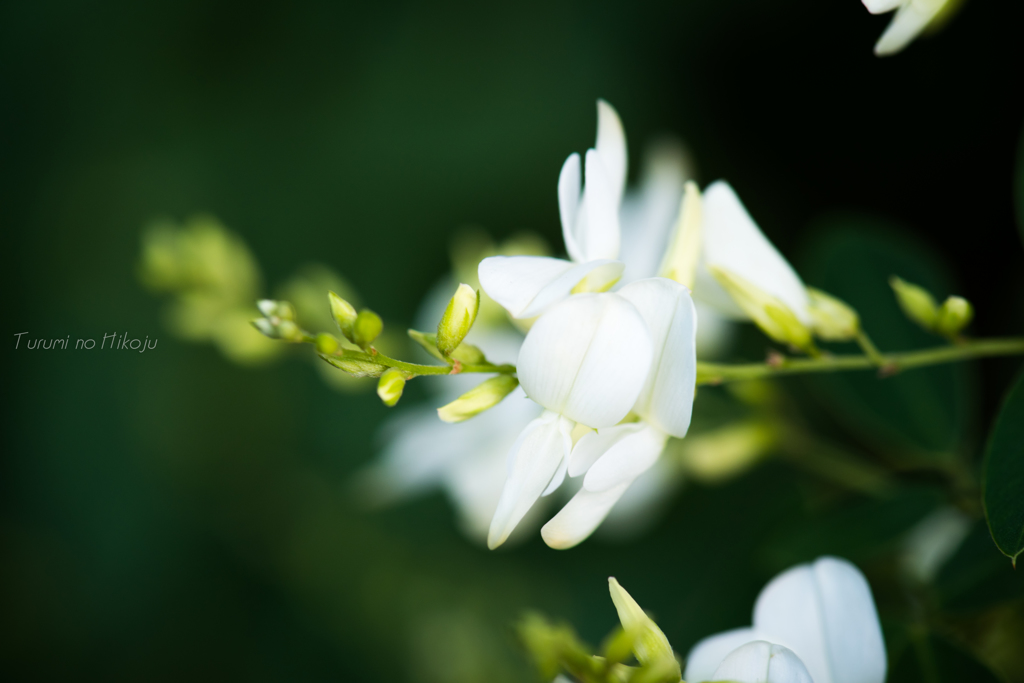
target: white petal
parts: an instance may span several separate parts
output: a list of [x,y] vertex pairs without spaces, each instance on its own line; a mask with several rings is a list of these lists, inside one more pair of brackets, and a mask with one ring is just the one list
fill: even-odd
[[559,488],[565,479],[570,454],[572,447],[572,440],[571,433],[573,425],[568,420],[562,419],[559,427],[561,432],[562,440],[563,452],[565,456],[548,485],[542,493],[542,497],[549,495]]
[[564,418],[547,413],[527,426],[525,438],[512,447],[516,452],[511,454],[512,468],[501,495],[488,534],[488,546],[492,549],[502,544],[518,523],[541,495],[567,455],[564,435],[571,426]]
[[630,483],[655,463],[663,451],[668,435],[653,426],[647,425],[641,429],[620,439],[590,467],[584,479],[584,488],[591,491],[605,491],[618,486],[623,483]]
[[879,56],[887,56],[900,52],[925,29],[945,3],[941,2],[907,2],[897,11],[892,20],[876,44],[874,50],[875,54]]
[[568,255],[574,262],[581,262],[585,261],[576,240],[576,231],[579,218],[582,195],[582,173],[580,157],[578,153],[573,153],[566,159],[560,172],[558,183],[558,201],[564,241]]
[[886,655],[876,610],[866,579],[854,565],[838,558],[824,557],[809,565],[800,565],[784,572],[770,582],[759,595],[754,612],[754,628],[765,637],[788,646],[801,658],[816,683],[884,683],[886,670]]
[[488,295],[507,310],[515,318],[522,319],[535,317],[551,305],[567,297],[575,286],[592,272],[600,270],[603,277],[614,277],[616,273],[621,273],[622,264],[614,261],[593,261],[582,265],[559,259],[534,256],[494,256],[482,260],[478,268],[481,286]]
[[909,0],[862,0],[864,5],[870,13],[875,14],[885,13],[893,10],[905,3],[909,2]]
[[560,549],[570,548],[580,543],[592,534],[626,490],[631,482],[626,482],[613,488],[599,492],[593,492],[583,488],[566,504],[558,514],[542,527],[541,534],[546,544],[553,548]]
[[[804,285],[791,266],[759,229],[731,187],[723,181],[717,181],[704,191],[703,265],[715,265],[738,275],[779,299],[791,309],[802,322],[809,325],[808,301]],[[744,317],[736,306],[720,306],[721,299],[728,296],[707,273],[706,268],[700,268],[694,291],[696,297],[732,316]]]
[[616,192],[608,175],[603,159],[595,149],[587,150],[585,161],[585,184],[583,194],[584,211],[580,214],[574,234],[583,260],[588,261],[598,259],[617,259],[620,247],[619,205],[622,196]]
[[616,206],[621,200],[626,182],[628,157],[624,130],[619,116],[614,108],[604,100],[599,99],[597,103],[598,117],[598,128],[595,148],[600,155],[605,166],[612,189],[615,193],[615,200]]
[[613,541],[625,542],[633,539],[648,530],[662,517],[666,510],[676,498],[676,494],[684,480],[682,464],[677,461],[662,457],[657,460],[652,467],[633,480],[622,497],[615,505],[599,529],[603,537]]
[[715,672],[712,678],[717,681],[732,681],[736,683],[814,683],[800,658],[790,650],[780,645],[758,640],[744,645],[729,654]]
[[641,389],[650,366],[652,350],[650,336],[641,316],[631,304],[615,293],[575,295],[548,310],[532,327],[521,348],[518,364],[518,373],[521,384],[529,397],[549,410],[563,414],[570,419],[595,428],[608,427],[621,421],[629,411]]
[[707,637],[697,643],[690,651],[687,656],[684,680],[690,683],[700,683],[713,680],[714,673],[725,658],[732,652],[744,644],[757,640],[758,636],[751,628],[738,628]]
[[625,436],[636,432],[644,428],[644,424],[637,422],[616,425],[589,432],[579,439],[572,451],[568,471],[569,477],[576,477],[586,472],[591,466],[596,461],[618,441]]
[[688,290],[679,283],[663,278],[651,278],[632,283],[619,291],[620,295],[634,305],[643,317],[651,334],[654,351],[651,369],[634,409],[637,414],[666,433],[681,439],[686,435],[691,418],[696,378],[696,339],[697,321],[695,308]]
[[658,271],[667,250],[678,213],[686,179],[691,175],[684,149],[675,141],[661,141],[645,154],[644,170],[638,189],[627,192],[620,206],[621,245],[619,259],[625,263],[623,281],[628,282],[658,275]]

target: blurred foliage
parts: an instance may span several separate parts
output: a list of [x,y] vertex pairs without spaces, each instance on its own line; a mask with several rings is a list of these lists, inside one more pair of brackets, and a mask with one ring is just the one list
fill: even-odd
[[[361,510],[348,488],[350,475],[374,456],[376,428],[388,411],[374,399],[330,391],[308,363],[241,368],[207,347],[168,339],[154,299],[136,285],[137,231],[154,217],[213,212],[259,257],[262,273],[245,286],[285,283],[298,271],[317,290],[326,278],[300,269],[311,260],[337,270],[384,319],[410,324],[422,295],[448,268],[448,238],[464,223],[483,225],[500,240],[527,229],[558,242],[555,179],[566,154],[591,143],[594,98],[613,101],[625,120],[632,151],[666,130],[687,138],[707,181],[726,176],[782,252],[820,254],[829,267],[795,261],[808,280],[857,307],[879,346],[896,349],[931,343],[899,315],[886,281],[892,273],[973,301],[977,336],[1019,333],[1024,313],[1024,258],[1007,187],[1023,156],[1018,82],[1024,47],[1017,34],[1024,10],[1018,3],[968,3],[944,31],[890,60],[875,60],[870,48],[888,18],[869,16],[859,3],[696,1],[523,6],[279,5],[224,2],[5,3],[0,9],[0,192],[10,333],[92,337],[127,330],[160,338],[159,350],[130,358],[99,352],[8,350],[0,489],[0,668],[7,680],[310,680],[525,681],[534,676],[508,628],[528,605],[578,625],[580,639],[596,643],[616,620],[604,587],[609,573],[623,580],[681,651],[707,634],[748,622],[755,593],[780,567],[829,549],[850,554],[867,572],[890,637],[893,671],[913,682],[946,670],[980,678],[975,658],[1007,680],[1024,681],[1022,583],[974,511],[972,532],[928,587],[911,586],[899,572],[899,542],[933,501],[977,481],[983,438],[1020,363],[1002,360],[876,380],[865,375],[782,382],[782,409],[799,428],[717,484],[693,475],[647,534],[621,544],[596,538],[567,553],[553,552],[535,539],[507,552],[488,553],[461,538],[441,494],[379,514]],[[875,496],[809,468],[808,451],[875,465],[906,464],[908,485]],[[724,408],[706,422],[721,427],[752,409],[724,390],[701,389],[697,409],[720,399]],[[765,339],[749,329],[734,355],[762,358]],[[1017,215],[1024,228],[1024,171],[1017,171]],[[835,209],[889,220],[820,218]],[[239,243],[230,237],[222,249],[238,268]],[[206,282],[197,301],[223,306]]]

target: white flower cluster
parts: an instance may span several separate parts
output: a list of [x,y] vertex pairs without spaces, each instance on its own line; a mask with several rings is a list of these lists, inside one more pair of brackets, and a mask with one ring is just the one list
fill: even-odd
[[[693,183],[688,183],[675,220],[676,231],[668,246],[653,240],[644,246],[659,250],[638,257],[658,265],[656,273],[635,272],[640,279],[623,281],[623,233],[620,223],[627,170],[626,142],[619,116],[609,104],[599,100],[597,143],[583,158],[574,153],[564,162],[558,182],[559,208],[568,260],[537,256],[494,256],[479,263],[479,278],[483,290],[515,319],[533,322],[518,355],[517,371],[523,391],[545,411],[525,426],[508,453],[507,477],[487,535],[490,548],[501,545],[540,497],[558,490],[566,476],[583,478],[580,490],[541,530],[550,547],[570,548],[590,536],[633,482],[657,462],[669,437],[684,438],[689,426],[695,389],[697,312],[692,295],[721,315],[736,319],[752,318],[775,338],[800,347],[809,343],[812,317],[808,292],[792,268],[758,229],[731,188],[724,182],[713,183],[702,195]],[[780,313],[758,321],[765,309]]]

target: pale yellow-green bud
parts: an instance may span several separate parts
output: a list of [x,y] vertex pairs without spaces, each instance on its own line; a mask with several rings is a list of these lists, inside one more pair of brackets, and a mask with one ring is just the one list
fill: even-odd
[[684,195],[680,205],[675,235],[662,267],[663,276],[693,289],[701,243],[701,233],[703,216],[701,194],[696,184],[690,181],[686,183]]
[[379,377],[389,368],[377,362],[344,356],[339,357],[325,356],[320,356],[323,360],[354,377]]
[[859,331],[860,325],[859,317],[856,311],[846,303],[818,289],[807,287],[806,291],[809,298],[809,312],[812,322],[812,329],[815,335],[821,339],[828,341],[847,341],[855,338]]
[[713,431],[690,435],[679,443],[680,454],[688,473],[701,481],[715,483],[729,479],[746,471],[774,448],[777,441],[777,430],[767,421],[752,420],[747,422],[734,423]]
[[682,675],[668,639],[657,625],[642,609],[614,577],[609,577],[609,587],[611,596],[624,630],[635,638],[633,646],[634,653],[638,661],[645,666],[657,663],[666,666],[674,666],[673,670],[677,681]]
[[906,316],[929,331],[934,331],[938,316],[938,307],[932,294],[920,286],[907,282],[898,277],[892,276],[889,282],[894,291],[899,305]]
[[715,266],[709,266],[709,271],[735,302],[753,321],[762,331],[775,341],[786,344],[805,351],[814,351],[814,345],[809,328],[801,322],[793,311],[777,298],[765,292],[749,281],[725,269]]
[[381,375],[376,392],[386,406],[391,407],[395,405],[401,397],[406,383],[406,378],[403,372],[395,368],[390,368]]
[[375,313],[368,309],[363,309],[358,314],[352,327],[352,341],[365,350],[379,336],[383,329],[383,324],[381,318]]
[[457,423],[468,419],[496,405],[506,396],[518,386],[518,379],[509,375],[498,375],[487,380],[454,401],[438,409],[438,415],[442,421],[450,423]]
[[293,343],[297,343],[304,340],[304,334],[297,324],[291,320],[282,320],[277,326],[279,336],[283,340]]
[[940,334],[947,337],[954,337],[968,325],[974,316],[973,308],[969,301],[959,296],[949,296],[939,309],[936,324],[936,331]]
[[474,323],[480,306],[480,296],[479,291],[466,284],[460,284],[455,294],[450,301],[437,327],[437,348],[446,357],[450,356],[453,351],[458,347]]
[[354,307],[347,301],[334,292],[330,290],[329,298],[332,315],[341,331],[347,339],[354,342],[353,330],[357,317],[357,313]]
[[319,333],[316,338],[316,347],[318,352],[325,355],[333,355],[338,349],[340,345],[338,340],[334,336],[327,333]]

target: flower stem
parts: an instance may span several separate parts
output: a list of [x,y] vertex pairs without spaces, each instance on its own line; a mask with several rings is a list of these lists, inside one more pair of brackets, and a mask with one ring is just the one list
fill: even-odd
[[756,379],[782,375],[870,369],[877,368],[886,376],[903,370],[976,358],[1024,354],[1024,338],[992,339],[966,342],[955,346],[947,346],[917,351],[884,354],[877,351],[866,337],[858,340],[866,351],[865,341],[875,353],[862,355],[825,355],[815,358],[775,358],[772,363],[730,364],[715,364],[699,362],[697,366],[697,384],[718,384],[729,381]]

